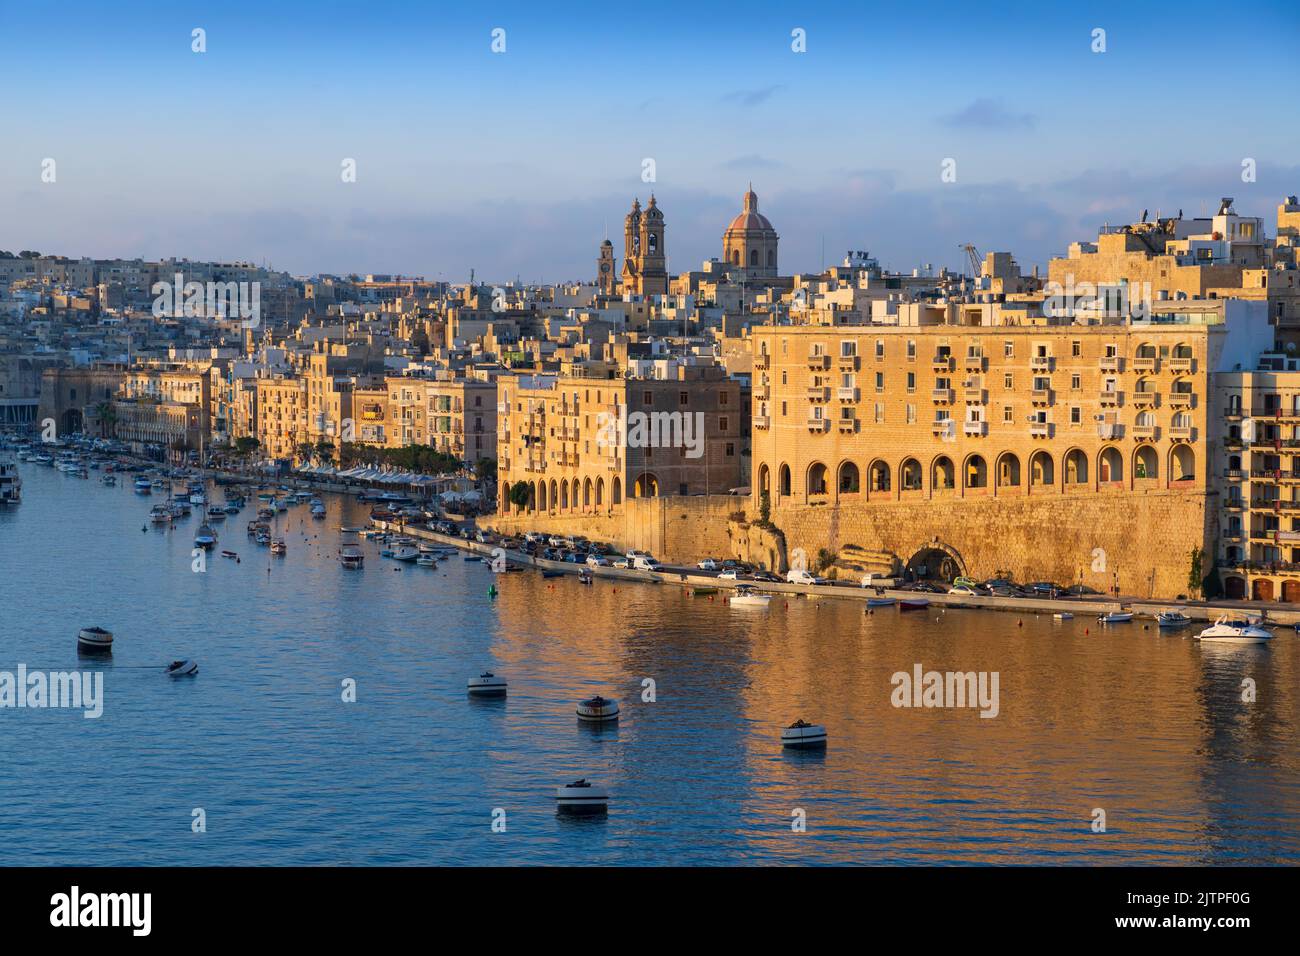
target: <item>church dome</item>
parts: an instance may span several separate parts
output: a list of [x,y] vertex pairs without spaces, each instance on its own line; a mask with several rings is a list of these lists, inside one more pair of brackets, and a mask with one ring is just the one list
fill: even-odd
[[727,233],[738,232],[774,232],[774,228],[769,220],[758,211],[758,198],[752,189],[752,184],[744,196],[742,212],[733,219],[727,228]]

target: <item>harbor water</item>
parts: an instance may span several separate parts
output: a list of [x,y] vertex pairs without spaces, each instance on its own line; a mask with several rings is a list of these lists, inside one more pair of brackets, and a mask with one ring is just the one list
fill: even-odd
[[[274,534],[288,543],[282,558],[245,536],[257,502],[214,526],[220,540],[197,571],[192,547],[202,508],[172,527],[150,525],[147,512],[164,494],[136,495],[124,475],[116,488],[23,463],[23,504],[0,510],[0,671],[102,671],[103,716],[87,720],[78,709],[0,708],[0,843],[5,864],[327,864],[1294,864],[1300,861],[1300,637],[1282,627],[1268,646],[1210,646],[1142,622],[1101,628],[1094,619],[935,609],[906,613],[850,601],[775,598],[767,609],[729,607],[723,594],[694,596],[677,586],[543,577],[534,571],[499,575],[456,554],[429,568],[389,561],[368,541],[362,571],[340,567],[339,527],[365,524],[367,506],[326,494],[327,518],[314,521],[302,503],[277,516]],[[892,675],[922,671],[997,673],[996,716],[974,707],[899,707]],[[586,777],[609,791],[607,816],[557,815],[555,787]],[[799,718],[827,727],[825,751],[782,750],[781,729]],[[580,724],[574,705],[595,693],[620,701],[617,724]],[[111,659],[77,657],[76,632],[96,624],[115,634]],[[506,698],[469,698],[465,681],[487,669],[509,679]],[[161,665],[185,657],[199,662],[198,677],[169,680]]]

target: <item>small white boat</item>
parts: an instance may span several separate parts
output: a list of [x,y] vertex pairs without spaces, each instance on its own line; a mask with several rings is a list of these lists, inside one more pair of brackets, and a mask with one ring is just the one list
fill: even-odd
[[1134,616],[1132,612],[1116,611],[1099,616],[1098,622],[1104,625],[1131,622]]
[[827,734],[824,726],[810,724],[800,719],[788,727],[783,729],[781,737],[783,747],[798,749],[812,749],[825,747],[827,742]]
[[167,665],[166,672],[169,677],[184,677],[195,676],[198,672],[198,666],[193,660],[182,660],[174,661]]
[[1272,639],[1273,633],[1262,625],[1261,618],[1251,617],[1244,619],[1231,619],[1226,615],[1216,620],[1214,624],[1200,632],[1197,636],[1200,641],[1242,644],[1264,643]]
[[325,518],[327,514],[327,509],[323,502],[317,499],[313,499],[310,506],[311,518],[321,519]]
[[276,539],[271,542],[270,549],[271,553],[278,556],[285,556],[287,553],[287,547],[286,542],[282,539]]
[[500,696],[507,694],[507,680],[503,677],[495,675],[491,672],[485,672],[477,677],[470,677],[467,682],[467,693],[478,696]]
[[208,521],[224,521],[227,516],[225,509],[219,506],[209,506],[206,513],[206,517]]
[[93,626],[79,630],[78,636],[78,647],[80,651],[92,653],[111,653],[113,641],[112,633],[100,627]]
[[569,784],[556,787],[557,811],[593,813],[599,814],[607,812],[609,799],[608,794],[603,788],[593,785],[584,778]]
[[192,505],[202,506],[207,504],[207,499],[205,494],[202,490],[192,491],[189,496],[189,500]]
[[1073,620],[1074,616],[1072,612],[1058,612],[1053,614],[1053,619],[1059,621],[1064,621]]
[[576,713],[579,720],[591,722],[604,722],[617,720],[619,716],[618,701],[597,696],[580,701],[577,706]]
[[754,587],[746,585],[738,585],[730,599],[730,604],[735,607],[768,608],[772,596],[757,591]]
[[866,605],[869,608],[893,606],[896,602],[896,599],[891,597],[876,597],[867,600]]
[[1160,612],[1157,616],[1157,620],[1159,628],[1174,628],[1186,626],[1191,623],[1191,618],[1179,611],[1175,610],[1167,610]]
[[174,516],[169,506],[163,505],[155,505],[150,510],[149,517],[151,522],[157,524],[168,523],[172,521]]
[[133,488],[136,494],[147,495],[151,494],[152,488],[150,481],[145,477],[134,479]]
[[343,567],[355,569],[363,567],[364,561],[364,554],[355,531],[345,531],[342,536],[342,543],[340,551],[340,560]]
[[424,567],[436,567],[436,559],[431,555],[420,554],[416,560],[416,565]]
[[405,546],[392,550],[391,557],[395,560],[405,562],[411,562],[417,560],[418,556],[418,550],[413,547]]

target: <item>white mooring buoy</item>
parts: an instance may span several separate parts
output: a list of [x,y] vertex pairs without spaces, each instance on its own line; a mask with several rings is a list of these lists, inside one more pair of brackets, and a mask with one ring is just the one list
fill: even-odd
[[112,633],[100,627],[92,626],[80,630],[78,634],[78,649],[83,652],[92,653],[111,653],[113,640]]
[[617,720],[619,716],[618,701],[611,699],[606,699],[598,695],[579,702],[576,709],[576,714],[579,720],[594,722],[603,722]]
[[584,778],[569,784],[556,787],[557,811],[576,813],[607,813],[609,799],[608,794],[604,788],[593,784]]
[[783,746],[787,748],[804,749],[825,748],[827,741],[825,726],[810,724],[801,719],[783,730],[781,736]]
[[470,677],[467,682],[467,692],[472,695],[479,696],[501,696],[507,694],[507,681],[504,677],[495,675],[491,672],[485,672],[477,677]]

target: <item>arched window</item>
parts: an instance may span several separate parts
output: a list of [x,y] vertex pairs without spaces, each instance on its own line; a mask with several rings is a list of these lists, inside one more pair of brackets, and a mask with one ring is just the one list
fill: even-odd
[[807,474],[807,492],[808,496],[827,494],[827,470],[824,464],[817,462],[811,465]]
[[987,488],[988,482],[987,465],[982,456],[976,454],[969,457],[966,462],[964,478],[964,487],[971,489]]
[[940,456],[935,461],[932,467],[932,490],[952,490],[955,486],[954,466],[951,460],[946,456]]
[[1172,481],[1191,481],[1195,479],[1195,455],[1190,446],[1186,444],[1176,444],[1170,452],[1170,477]]
[[779,474],[779,495],[788,497],[791,493],[791,473],[788,465],[781,464]]
[[1021,468],[1019,458],[1014,453],[1006,453],[998,460],[997,479],[998,487],[1018,487],[1021,483]]
[[922,489],[922,472],[920,464],[915,458],[907,458],[900,467],[900,488],[905,491],[915,491]]
[[1155,449],[1149,445],[1145,445],[1138,448],[1134,454],[1133,474],[1135,479],[1154,479],[1158,477],[1158,461]]
[[1123,458],[1119,451],[1113,446],[1108,446],[1102,450],[1099,456],[1099,481],[1103,483],[1123,482]]
[[750,266],[758,266],[758,253],[756,249],[750,251],[749,260]]
[[1065,457],[1065,482],[1069,485],[1081,485],[1088,483],[1088,462],[1085,454],[1080,449],[1072,449]]
[[870,483],[869,490],[873,492],[889,492],[891,487],[890,468],[884,461],[876,460],[869,468]]
[[1035,453],[1031,459],[1030,470],[1030,476],[1031,486],[1050,486],[1055,483],[1054,468],[1054,463],[1050,454],[1044,451],[1040,451]]

